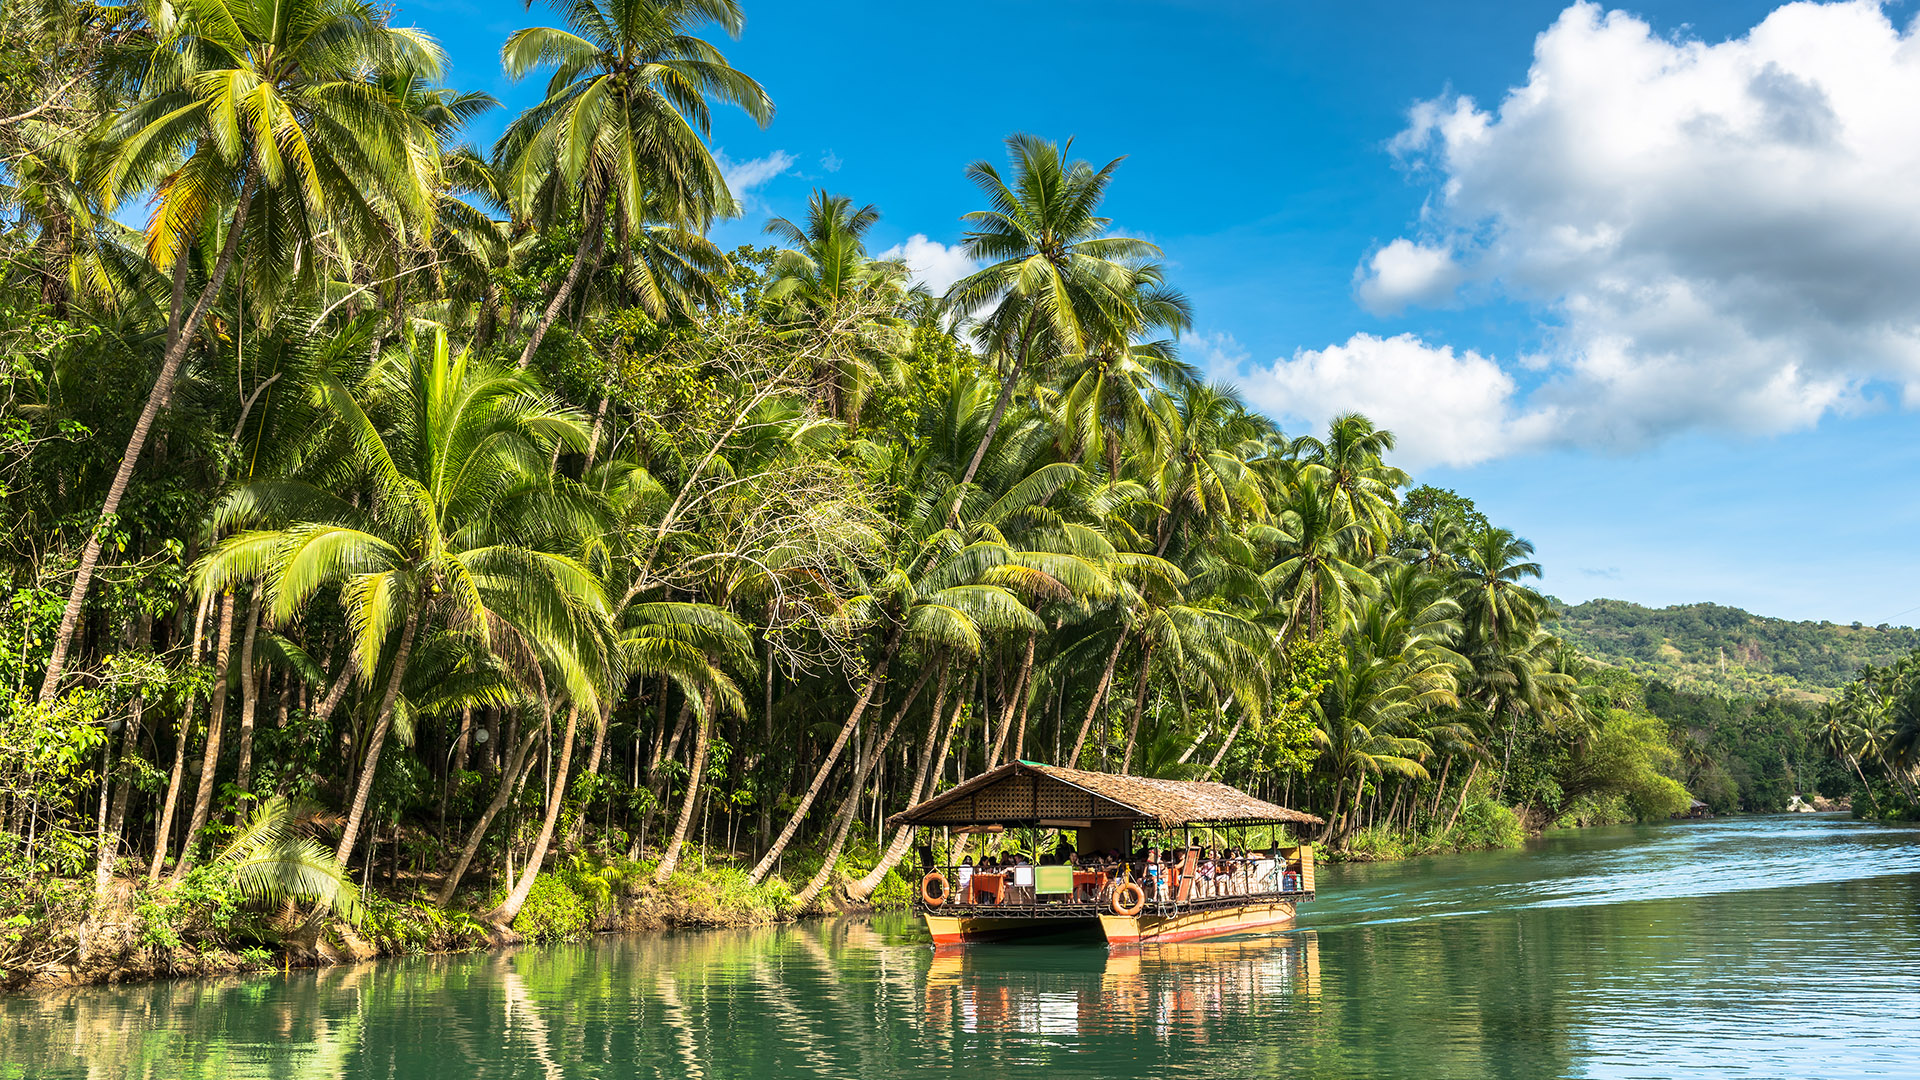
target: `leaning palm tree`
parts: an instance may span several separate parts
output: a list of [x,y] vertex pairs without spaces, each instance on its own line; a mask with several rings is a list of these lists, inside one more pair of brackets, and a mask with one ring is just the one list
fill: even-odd
[[570,206],[582,217],[582,232],[572,262],[534,326],[519,360],[524,368],[582,280],[600,263],[609,215],[625,236],[639,236],[654,226],[701,231],[715,217],[734,213],[737,206],[707,145],[713,102],[738,106],[762,126],[771,120],[774,105],[758,82],[732,67],[718,50],[693,32],[710,23],[737,38],[745,18],[736,0],[560,0],[566,28],[536,27],[515,31],[501,49],[506,73],[516,80],[541,67],[555,68],[543,100],[514,121],[495,148],[509,205],[520,211],[542,206],[549,214]]
[[[541,394],[528,377],[450,351],[444,331],[397,364],[382,365],[358,392],[330,374],[320,377],[318,390],[340,449],[336,467],[312,480],[269,480],[247,485],[231,495],[215,519],[221,527],[264,525],[234,534],[204,560],[197,577],[203,591],[264,576],[273,618],[284,625],[324,588],[336,591],[353,636],[351,655],[357,677],[368,689],[384,670],[384,687],[359,747],[359,770],[336,857],[344,864],[353,851],[416,640],[429,621],[457,628],[491,647],[542,662],[574,708],[595,708],[611,662],[604,595],[597,577],[562,548],[567,531],[584,531],[591,523],[590,509],[550,483],[549,464],[554,444],[584,445],[583,418]],[[370,495],[361,507],[339,493],[351,478]],[[558,534],[562,543],[540,545],[532,540]]]
[[[314,259],[298,257],[302,247],[336,224],[378,218],[388,230],[403,233],[425,218],[437,147],[422,144],[411,118],[371,84],[374,74],[395,68],[437,76],[443,58],[436,44],[418,31],[388,26],[386,8],[356,0],[201,0],[161,8],[141,98],[109,124],[100,142],[111,150],[101,174],[109,211],[121,199],[149,192],[155,195],[146,234],[150,262],[173,275],[172,301],[160,369],[106,494],[102,522],[116,514],[157,415],[167,402],[190,344],[220,294],[245,236],[259,237],[247,260],[253,272],[276,280],[297,267],[310,274]],[[84,547],[39,695],[45,702],[55,696],[107,529],[96,528]],[[196,297],[189,298],[195,244],[218,252]]]

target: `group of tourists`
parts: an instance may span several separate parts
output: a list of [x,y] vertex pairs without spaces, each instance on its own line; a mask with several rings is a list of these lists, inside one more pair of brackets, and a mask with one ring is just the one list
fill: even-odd
[[[978,861],[967,855],[955,869],[954,890],[968,902],[1008,903],[1033,902],[1034,866],[1069,866],[1078,872],[1103,874],[1109,881],[1136,880],[1150,899],[1180,898],[1182,877],[1192,879],[1184,895],[1187,900],[1250,895],[1297,890],[1297,875],[1289,869],[1279,850],[1141,848],[1130,857],[1117,848],[1079,853],[1072,844],[1064,841],[1034,861],[1019,851],[983,854]],[[922,848],[923,859],[932,871],[931,846]],[[1089,887],[1075,883],[1075,898]],[[975,890],[976,879],[983,877],[982,888]]]

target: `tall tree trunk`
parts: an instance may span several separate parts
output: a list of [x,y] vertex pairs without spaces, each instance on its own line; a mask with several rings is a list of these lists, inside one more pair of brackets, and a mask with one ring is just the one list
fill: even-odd
[[523,778],[531,758],[531,751],[540,734],[539,728],[532,728],[523,735],[502,759],[503,764],[498,773],[499,780],[494,796],[487,807],[471,827],[454,866],[445,877],[436,899],[436,905],[443,908],[450,903],[493,821],[510,800]]
[[1246,717],[1244,708],[1223,739],[1221,744],[1208,764],[1209,771],[1217,770],[1242,728]]
[[[184,765],[194,723],[196,695],[189,695],[183,704],[183,711],[178,727],[174,759],[160,817],[155,828],[153,857],[147,871],[147,881],[150,886],[158,883],[168,852],[173,824],[184,776]],[[188,656],[189,665],[198,662],[205,638],[205,626],[211,597],[197,605],[194,632]]]
[[[248,791],[251,776],[255,722],[259,692],[259,676],[255,668],[255,646],[262,619],[263,582],[256,582],[253,587],[239,661],[242,700],[237,752],[236,787],[243,792]],[[236,806],[236,821],[243,817],[242,811]]]
[[[942,723],[949,678],[949,664],[942,661],[926,738],[914,778],[907,792],[906,804],[910,807],[926,799],[930,791],[936,749],[943,743],[943,729],[950,735],[951,723]],[[894,837],[876,865],[866,876],[849,888],[849,897],[861,902],[870,896],[907,851],[916,830],[913,825],[902,825],[896,829]],[[957,720],[957,708],[953,714]]]
[[875,740],[869,752],[861,756],[853,783],[837,813],[831,840],[820,869],[795,898],[795,909],[805,911],[831,880],[839,857],[843,850],[867,780],[873,768],[885,753],[907,710],[903,707],[894,711],[893,718],[885,729]]
[[1078,763],[1093,721],[1098,713],[1110,684],[1117,660],[1129,634],[1128,628],[1123,626],[1104,665],[1102,673],[1095,687],[1089,707],[1077,734],[1068,760],[1062,763],[1065,767],[1078,768]]
[[1443,835],[1451,833],[1468,797],[1481,763],[1476,759],[1471,766],[1469,774],[1462,788],[1459,799],[1450,817]]
[[[136,694],[132,701],[123,734],[119,774],[115,783],[108,815],[98,839],[94,887],[96,898],[104,899],[111,883],[119,856],[126,812],[131,790],[131,769],[128,763],[139,751],[139,738],[143,722],[145,701],[144,694]],[[136,617],[128,642],[130,647],[145,652],[151,644],[151,617],[143,614]]]
[[1136,678],[1126,744],[1119,772],[1123,775],[1129,775],[1132,754],[1136,745],[1147,693],[1151,659],[1156,644],[1150,640],[1143,645],[1139,671]]
[[[614,699],[610,694],[598,712],[595,729],[590,751],[583,775],[598,775],[602,759]],[[587,814],[583,812],[578,816],[569,830],[564,849],[570,852],[578,848],[583,836]]]
[[182,849],[169,878],[173,882],[180,880],[192,864],[194,847],[209,815],[223,732],[223,722],[230,678],[233,597],[230,590],[221,594],[221,613],[216,642],[215,671],[202,767]]
[[379,758],[387,735],[417,630],[419,609],[424,600],[418,591],[407,598],[408,606],[399,643],[392,665],[388,682],[367,742],[366,752],[342,837],[335,854],[336,861],[344,867],[353,851],[376,777]]
[[591,273],[604,231],[604,218],[607,199],[605,186],[589,196],[589,205],[583,233],[568,272],[538,320],[518,361],[518,368],[525,370],[529,365],[532,357],[571,296],[583,274]]
[[[84,547],[38,695],[39,702],[47,703],[56,696],[110,520],[114,517],[129,485],[132,474],[161,409],[166,405],[186,352],[204,316],[221,289],[242,236],[249,206],[257,184],[254,170],[248,166],[229,230],[208,282],[182,325],[169,327],[169,338],[162,366],[124,450],[97,520]],[[183,238],[174,269],[176,299],[184,296],[184,276],[188,271],[187,244]]]
[[956,495],[948,516],[957,523],[960,508],[967,488],[972,482],[982,464],[986,453],[1001,424],[1009,406],[1021,373],[1025,366],[1027,349],[1023,344],[1019,350],[1019,355],[1003,380],[1001,390],[986,428],[957,486]]
[[1001,762],[1001,756],[1009,742],[1026,695],[1026,688],[1032,672],[1037,634],[1028,634],[1025,645],[1022,665],[1017,675],[1012,694],[1006,699],[1001,727],[987,758],[987,765],[990,769]]
[[495,928],[495,936],[503,936],[524,904],[539,874],[565,800],[569,769],[578,720],[578,708],[570,708],[559,757],[548,793],[546,809],[541,829],[519,879],[507,896],[497,907],[481,916],[481,921]]
[[705,693],[698,713],[695,746],[686,791],[674,833],[656,869],[654,880],[655,884],[665,884],[675,868],[691,824],[698,799],[703,784],[707,758],[710,747],[712,723],[712,694]]
[[779,835],[750,873],[749,881],[755,885],[764,880],[798,830],[854,731],[857,727],[879,685],[883,681],[900,641],[902,631],[897,628],[892,631],[881,656],[871,668],[867,682],[829,752],[818,768],[809,787]]

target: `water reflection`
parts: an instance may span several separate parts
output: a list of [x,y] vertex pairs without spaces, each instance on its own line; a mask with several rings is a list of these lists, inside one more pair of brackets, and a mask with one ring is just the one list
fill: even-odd
[[1229,1018],[1247,1019],[1286,1008],[1295,994],[1310,999],[1319,993],[1318,935],[1308,933],[1230,942],[1117,947],[1088,953],[1104,959],[1097,978],[1058,978],[1060,971],[1038,971],[1007,951],[958,946],[936,947],[925,975],[922,1022],[925,1029],[957,1032],[1068,1036],[1146,1033],[1160,1040],[1175,1038],[1202,1045]]
[[624,937],[556,948],[390,962],[344,968],[0,998],[0,1077],[172,1080],[178,1078],[400,1077],[409,1080],[557,1080],[571,1078],[977,1077],[1040,1069],[1048,1080],[1088,1077],[1449,1077],[1920,1076],[1920,833],[1833,820],[1761,820],[1570,833],[1528,851],[1331,868],[1294,932],[1246,940],[1109,950],[1102,942],[1065,940],[934,950],[912,919],[838,920],[748,931]]

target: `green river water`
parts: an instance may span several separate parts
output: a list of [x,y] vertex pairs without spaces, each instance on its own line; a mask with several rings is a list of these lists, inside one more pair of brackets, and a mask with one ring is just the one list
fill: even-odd
[[1748,818],[1563,832],[1521,850],[1321,869],[1319,895],[1292,932],[1255,939],[1112,952],[1098,941],[976,946],[934,953],[916,921],[902,917],[814,922],[765,930],[612,937],[572,946],[374,963],[345,968],[0,998],[0,1077],[126,1077],[709,1078],[969,1076],[1128,1077],[1920,1077],[1920,830],[1805,816]]

